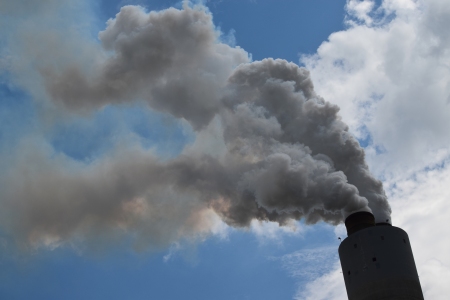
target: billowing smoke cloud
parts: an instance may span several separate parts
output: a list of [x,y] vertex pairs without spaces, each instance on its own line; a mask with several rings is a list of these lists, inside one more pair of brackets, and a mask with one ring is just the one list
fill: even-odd
[[181,10],[172,8],[163,11],[146,13],[141,7],[125,6],[99,35],[105,55],[93,66],[88,67],[67,63],[64,67],[38,66],[51,102],[70,111],[86,111],[126,102],[144,101],[150,108],[187,121],[197,134],[197,140],[174,159],[163,159],[144,149],[127,149],[80,168],[68,168],[64,159],[40,157],[40,153],[24,153],[3,183],[2,225],[18,234],[20,241],[57,243],[72,238],[127,233],[136,236],[138,247],[165,245],[181,238],[210,232],[217,216],[231,226],[245,227],[254,219],[277,222],[282,225],[301,218],[311,224],[322,221],[337,225],[348,213],[356,211],[372,211],[379,222],[390,219],[390,210],[381,183],[371,175],[364,160],[364,152],[338,115],[339,108],[316,95],[307,70],[282,60],[267,59],[251,63],[245,50],[220,42],[220,34],[213,25],[211,16],[204,8],[185,5]]

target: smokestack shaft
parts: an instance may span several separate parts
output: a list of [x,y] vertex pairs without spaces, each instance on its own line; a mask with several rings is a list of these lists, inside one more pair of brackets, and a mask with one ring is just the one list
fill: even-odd
[[339,254],[346,287],[349,300],[395,300],[399,299],[418,300],[424,299],[417,272],[412,251],[407,233],[403,230],[399,228],[391,226],[369,226],[354,232],[342,242],[339,248]]

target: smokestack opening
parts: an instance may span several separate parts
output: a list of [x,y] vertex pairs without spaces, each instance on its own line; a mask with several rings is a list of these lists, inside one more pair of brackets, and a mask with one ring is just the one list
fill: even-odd
[[391,226],[393,225],[387,222],[380,222],[378,223],[374,224],[377,226]]
[[[349,236],[354,233],[365,228],[375,226],[375,218],[373,214],[369,212],[361,211],[362,212],[357,212],[350,215],[345,219],[345,224],[347,231],[347,235]],[[389,225],[384,223],[383,223],[383,225]]]

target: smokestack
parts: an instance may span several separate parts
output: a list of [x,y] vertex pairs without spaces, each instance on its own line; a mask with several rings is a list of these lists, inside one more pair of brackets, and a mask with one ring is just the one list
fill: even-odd
[[344,279],[349,300],[392,300],[397,299],[420,300],[424,299],[411,247],[407,233],[403,230],[388,223],[375,223],[375,217],[370,212],[357,212],[347,217],[345,221],[348,237],[340,244],[339,253]]

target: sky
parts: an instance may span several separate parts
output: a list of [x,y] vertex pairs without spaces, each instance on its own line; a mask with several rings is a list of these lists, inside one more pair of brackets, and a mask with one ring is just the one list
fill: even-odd
[[[155,80],[164,75],[150,73],[164,63],[165,55],[137,76],[114,57],[120,50],[121,58],[132,57],[134,40],[127,30],[153,12],[157,17],[170,6],[182,11],[189,7],[202,11],[199,17],[212,16],[212,26],[207,18],[198,23],[214,27],[216,36],[199,58],[195,53],[205,50],[187,42],[176,56],[181,67],[168,75],[174,81],[186,72],[192,86],[204,81],[217,89],[186,90],[196,99],[213,98],[221,83],[240,66],[268,58],[280,58],[308,69],[316,93],[327,101],[340,107],[339,118],[364,149],[368,166],[374,177],[381,180],[392,210],[392,223],[409,233],[425,299],[446,299],[450,289],[445,279],[450,276],[449,227],[444,225],[450,216],[450,136],[448,132],[450,120],[450,6],[446,0],[321,0],[317,1],[295,0],[215,0],[186,4],[164,0],[88,1],[0,1],[0,189],[0,299],[275,299],[347,299],[337,254],[338,237],[346,237],[343,225],[334,226],[331,218],[316,223],[303,219],[290,222],[245,221],[221,215],[220,201],[212,203],[215,210],[203,208],[198,191],[187,190],[188,196],[145,189],[152,182],[139,184],[145,174],[129,172],[154,159],[167,164],[181,156],[196,162],[198,152],[213,153],[222,151],[222,128],[228,119],[213,118],[210,112],[221,109],[199,101],[203,114],[184,106],[170,106],[171,94],[139,82],[142,76]],[[112,207],[101,201],[116,201],[111,183],[127,181],[131,175],[141,194],[161,197],[165,202],[147,203],[143,195]],[[109,87],[121,79],[126,85],[110,94]],[[82,196],[91,197],[92,206],[80,200]],[[227,134],[233,136],[234,130],[232,117]],[[96,184],[107,191],[106,196],[94,188]],[[85,82],[77,74],[93,75]],[[149,91],[156,94],[149,101],[144,95]],[[127,77],[116,77],[124,69],[129,72]],[[144,214],[152,204],[150,221]],[[113,72],[95,74],[97,68]],[[197,75],[198,67],[210,75]],[[166,102],[158,102],[158,91]],[[249,112],[240,106],[242,115]],[[116,65],[104,65],[112,60]]]

